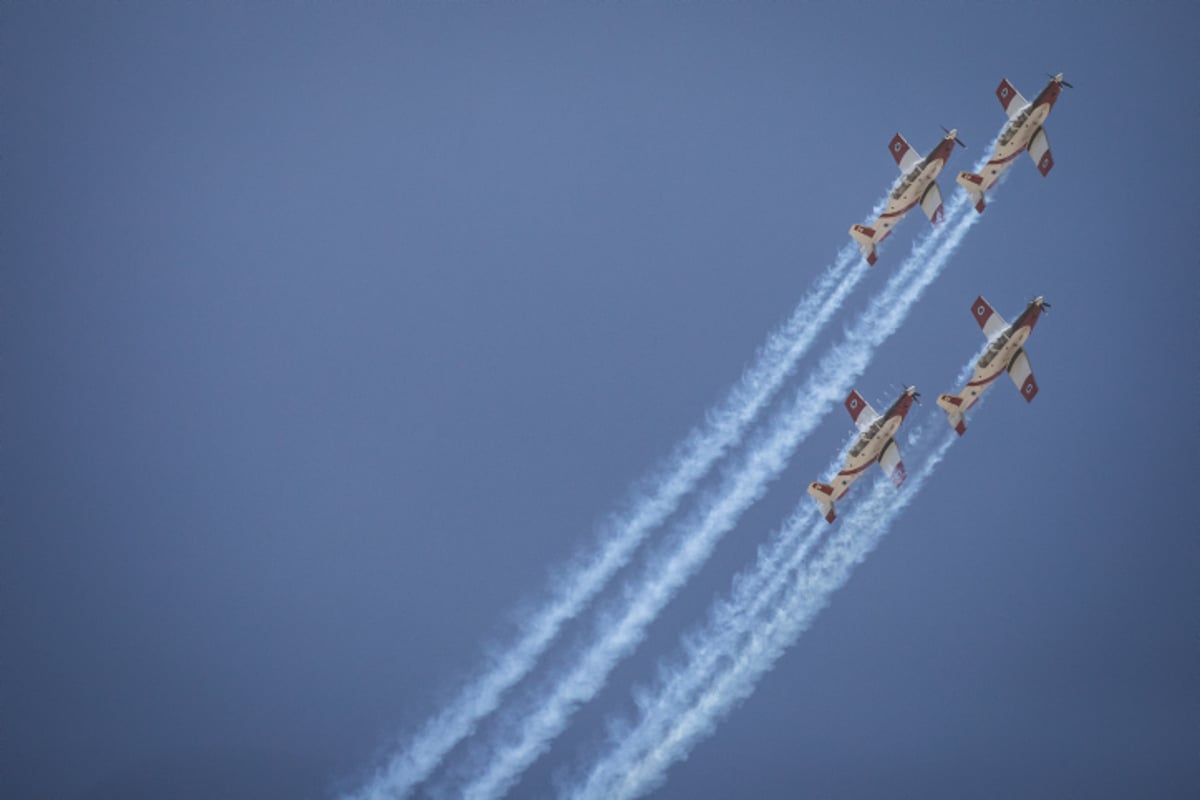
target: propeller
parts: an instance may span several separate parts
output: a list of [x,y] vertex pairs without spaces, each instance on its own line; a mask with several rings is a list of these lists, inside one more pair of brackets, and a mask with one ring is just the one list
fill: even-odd
[[[1053,306],[1048,302],[1043,300],[1041,304],[1043,311],[1050,309]],[[1031,298],[1029,301],[1030,305],[1036,302],[1038,298]]]
[[[966,148],[966,144],[957,138],[957,133],[953,132],[955,135],[955,141],[957,145],[961,147]],[[940,126],[944,132],[949,136],[952,132],[944,126]]]
[[1047,73],[1047,76],[1054,80],[1059,81],[1061,85],[1067,88],[1074,88],[1072,84],[1062,79],[1061,73],[1057,76]]

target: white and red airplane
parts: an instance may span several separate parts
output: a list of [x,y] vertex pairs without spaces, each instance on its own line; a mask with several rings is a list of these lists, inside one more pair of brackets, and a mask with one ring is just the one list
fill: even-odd
[[832,479],[832,485],[818,482],[812,482],[806,490],[817,502],[826,520],[832,523],[836,517],[834,501],[842,498],[851,486],[871,464],[877,462],[898,488],[907,477],[894,436],[912,405],[920,396],[914,387],[908,387],[892,405],[880,416],[856,390],[851,392],[844,404],[861,434],[848,453],[845,465]]
[[1038,387],[1024,349],[1024,345],[1043,311],[1051,306],[1041,297],[1032,300],[1011,326],[981,296],[976,299],[972,309],[973,316],[990,343],[975,366],[973,375],[959,395],[941,394],[936,402],[946,413],[950,424],[960,436],[965,432],[964,412],[977,402],[981,395],[1005,370],[1028,403],[1038,394]]
[[868,263],[873,266],[877,261],[876,245],[890,235],[893,227],[918,203],[933,225],[944,217],[941,193],[935,179],[944,166],[955,144],[964,145],[957,141],[957,131],[952,129],[924,160],[910,146],[900,133],[896,133],[888,148],[904,176],[890,195],[886,209],[871,226],[856,224],[850,228],[850,234],[858,244]]
[[1010,121],[1001,134],[993,154],[980,174],[965,171],[958,173],[957,182],[966,189],[975,203],[976,210],[981,213],[986,206],[984,192],[991,188],[1021,152],[1026,150],[1044,177],[1055,165],[1043,124],[1064,87],[1073,88],[1059,72],[1030,104],[1007,79],[1003,79],[996,90],[996,94]]

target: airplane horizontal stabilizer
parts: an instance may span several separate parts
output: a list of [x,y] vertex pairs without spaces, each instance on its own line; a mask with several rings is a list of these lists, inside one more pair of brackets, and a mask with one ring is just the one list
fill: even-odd
[[946,414],[949,423],[959,436],[963,435],[966,429],[963,408],[966,404],[962,396],[951,394],[940,394],[937,400],[937,404]]
[[822,483],[814,482],[809,485],[807,490],[817,503],[823,515],[827,522],[832,523],[836,518],[836,513],[833,501],[834,490],[832,486]]
[[986,201],[983,187],[985,179],[980,175],[967,171],[963,171],[956,177],[956,182],[965,189],[974,201],[975,208],[978,213],[982,213],[986,207]]
[[873,266],[877,260],[877,256],[875,244],[879,240],[875,229],[864,225],[856,224],[851,227],[849,232],[852,237],[858,244],[862,253],[868,262],[868,264]]

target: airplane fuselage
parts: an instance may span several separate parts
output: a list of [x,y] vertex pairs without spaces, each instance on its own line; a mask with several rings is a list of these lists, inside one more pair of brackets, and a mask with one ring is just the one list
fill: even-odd
[[954,139],[945,139],[935,149],[904,176],[889,196],[887,207],[875,223],[875,228],[880,234],[877,241],[883,241],[892,231],[893,226],[897,223],[914,207],[919,203],[929,187],[944,167],[954,145]]
[[863,433],[852,448],[841,471],[835,477],[833,482],[836,492],[834,499],[839,499],[845,495],[852,481],[846,479],[850,476],[857,476],[877,461],[884,446],[891,440],[903,421],[903,416],[893,416],[880,418],[868,431]]
[[984,179],[983,190],[992,187],[1003,173],[1019,155],[1027,149],[1033,137],[1042,126],[1061,92],[1062,86],[1060,81],[1052,80],[1035,99],[1022,109],[1004,128],[997,142],[995,151],[980,174]]
[[1035,302],[1030,304],[1017,320],[991,342],[975,366],[971,380],[967,383],[961,394],[964,403],[958,412],[964,412],[975,404],[990,385],[1007,371],[1012,362],[1029,337],[1042,311],[1042,306]]
[[859,437],[849,452],[844,466],[834,478],[832,482],[835,492],[833,499],[837,500],[844,496],[855,479],[878,460],[883,449],[892,439],[902,423],[913,401],[912,395],[907,393],[900,398],[864,432]]
[[814,482],[809,484],[807,491],[817,503],[826,521],[831,523],[836,519],[835,502],[845,496],[852,484],[874,463],[878,463],[898,489],[907,476],[894,436],[918,395],[915,387],[907,387],[904,392],[882,415],[878,415],[856,390],[851,392],[845,403],[846,408],[860,430],[860,434],[847,454],[844,467],[832,478],[830,483]]

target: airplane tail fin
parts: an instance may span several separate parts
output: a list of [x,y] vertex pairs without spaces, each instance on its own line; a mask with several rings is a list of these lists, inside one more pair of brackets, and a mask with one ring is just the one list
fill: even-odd
[[817,503],[823,515],[827,522],[832,523],[836,518],[836,513],[833,500],[834,491],[833,487],[827,484],[814,482],[809,485],[807,490]]
[[949,423],[959,436],[963,435],[966,429],[963,411],[966,403],[961,396],[952,394],[940,394],[937,400],[937,404],[946,414]]
[[956,182],[965,189],[975,203],[975,208],[978,213],[982,213],[986,207],[986,200],[984,194],[983,185],[985,179],[980,175],[967,171],[963,171],[956,177]]
[[856,224],[851,227],[849,232],[852,237],[858,244],[862,253],[866,259],[869,265],[873,265],[877,262],[876,243],[876,232],[872,227]]

